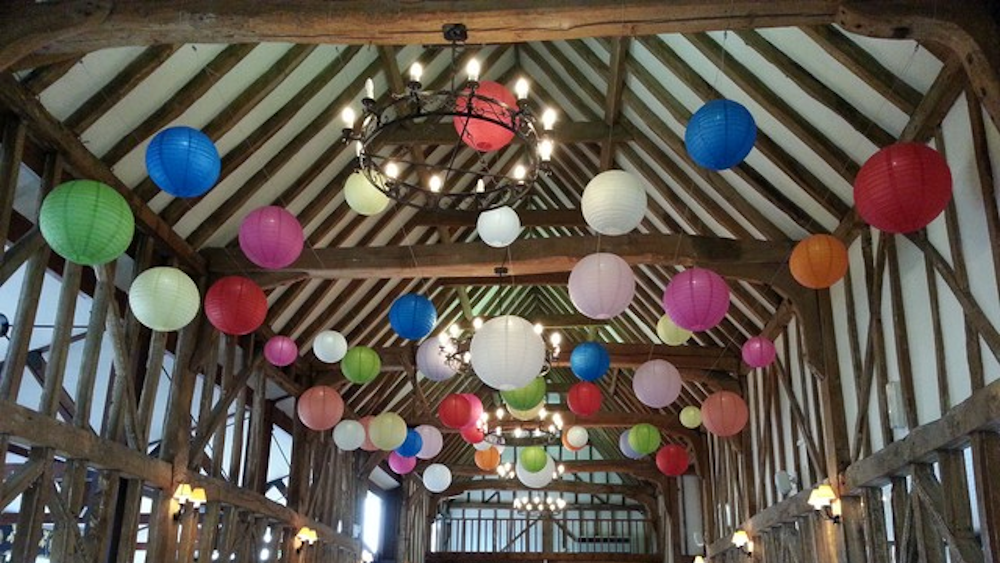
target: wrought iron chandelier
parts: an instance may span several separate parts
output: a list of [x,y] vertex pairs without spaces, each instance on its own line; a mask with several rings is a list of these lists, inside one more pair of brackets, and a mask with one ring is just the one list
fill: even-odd
[[[476,316],[468,327],[458,323],[451,324],[446,331],[442,332],[438,335],[438,342],[446,363],[459,375],[467,375],[473,373],[470,348],[475,331],[482,327],[484,320]],[[544,364],[538,376],[543,376],[549,372],[553,363],[558,359],[561,350],[562,334],[552,331],[546,341],[546,350]],[[534,326],[535,333],[541,336],[545,333],[545,327],[537,322]]]
[[565,510],[567,504],[564,498],[548,496],[543,497],[538,494],[533,495],[525,495],[515,498],[512,506],[515,511],[531,515],[538,515],[542,516],[556,514]]

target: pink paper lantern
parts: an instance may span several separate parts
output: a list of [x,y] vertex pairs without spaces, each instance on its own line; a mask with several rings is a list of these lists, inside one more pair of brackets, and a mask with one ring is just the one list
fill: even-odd
[[763,336],[756,336],[747,340],[742,347],[741,353],[743,361],[752,368],[762,368],[771,364],[776,359],[776,349],[774,343],[769,339]]
[[618,315],[625,311],[631,302],[635,291],[635,278],[633,272],[627,262],[618,256],[610,253],[594,253],[582,259],[574,266],[569,278],[569,292],[572,303],[585,316],[595,319],[609,319]]
[[647,406],[654,408],[663,408],[674,402],[681,392],[682,380],[677,368],[665,360],[655,359],[642,364],[636,371],[633,380],[633,389],[640,402]]
[[479,421],[484,411],[483,403],[479,397],[472,393],[461,394],[468,400],[470,407],[469,417],[466,424],[462,429],[474,426]]
[[691,268],[674,276],[664,291],[663,304],[665,311],[677,326],[692,331],[706,331],[719,324],[728,312],[730,301],[729,289],[724,279],[713,271],[701,268]]
[[266,206],[251,212],[242,222],[239,232],[239,243],[242,250],[249,260],[261,267],[271,269],[279,269],[291,265],[301,254],[304,242],[303,230],[296,217],[285,209],[277,206]]
[[417,459],[416,457],[406,457],[399,455],[397,452],[393,451],[389,454],[388,461],[390,469],[398,475],[404,475],[412,472],[416,465]]
[[342,418],[345,406],[340,394],[333,388],[325,385],[317,385],[305,391],[299,398],[296,405],[299,418],[306,427],[316,431],[325,431],[334,427]]
[[271,364],[277,367],[283,367],[292,364],[298,356],[298,349],[294,340],[286,336],[274,336],[268,340],[264,347],[264,356]]
[[701,406],[702,416],[702,425],[710,432],[721,437],[733,436],[743,430],[749,419],[749,411],[746,403],[741,396],[730,391],[719,391],[707,397]]
[[[481,81],[476,89],[476,94],[492,101],[477,98],[472,101],[472,112],[475,117],[456,115],[453,119],[453,124],[464,144],[480,152],[496,151],[508,145],[514,139],[512,110],[517,111],[517,99],[503,85],[490,81]],[[455,100],[455,108],[457,112],[468,112],[468,91],[466,91]],[[495,122],[505,123],[509,126],[501,125]]]

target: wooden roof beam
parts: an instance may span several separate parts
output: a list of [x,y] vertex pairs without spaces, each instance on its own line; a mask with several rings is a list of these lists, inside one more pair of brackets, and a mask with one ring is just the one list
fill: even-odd
[[[630,37],[618,37],[611,40],[609,72],[607,76],[607,89],[604,107],[604,122],[613,132],[622,107],[622,94],[624,90],[627,73],[628,52],[631,42]],[[602,143],[600,162],[600,171],[610,170],[613,166],[616,142],[609,138],[605,138]]]

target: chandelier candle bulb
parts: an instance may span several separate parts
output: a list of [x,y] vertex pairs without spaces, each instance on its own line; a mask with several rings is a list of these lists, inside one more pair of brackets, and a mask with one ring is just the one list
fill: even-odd
[[385,167],[385,175],[390,178],[394,179],[398,178],[399,174],[399,169],[396,163],[392,162],[388,162]]
[[526,168],[522,165],[517,165],[513,171],[513,176],[516,180],[520,182],[524,180],[526,176]]
[[529,93],[529,84],[527,80],[523,78],[519,78],[515,84],[515,93],[518,100],[527,100]]
[[466,67],[466,71],[468,76],[468,80],[473,83],[478,82],[481,70],[481,65],[477,59],[473,58],[468,63]]
[[374,83],[371,78],[367,78],[365,82],[365,95],[367,99],[373,100],[375,96],[374,95]]
[[485,191],[485,184],[484,180],[480,179],[478,179],[476,185],[476,192],[479,193],[484,193]]
[[539,145],[539,156],[543,162],[550,162],[552,155],[554,147],[553,142],[549,139],[544,139]]
[[411,66],[409,70],[409,76],[411,83],[419,85],[422,75],[423,69],[421,64],[415,61]]
[[429,180],[429,188],[431,192],[436,193],[440,193],[442,186],[442,179],[436,175],[431,177]]
[[552,130],[557,119],[557,115],[556,111],[552,108],[546,108],[542,115],[542,119],[543,129],[546,131],[550,131]]
[[356,118],[356,114],[352,107],[345,107],[342,112],[341,115],[342,120],[346,129],[353,129],[355,122]]

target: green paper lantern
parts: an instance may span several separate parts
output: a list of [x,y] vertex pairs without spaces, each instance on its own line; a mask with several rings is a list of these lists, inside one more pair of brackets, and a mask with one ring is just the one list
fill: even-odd
[[100,182],[89,180],[75,180],[60,185],[46,197],[41,207],[39,221],[41,233],[53,251],[68,260],[82,265],[95,266],[113,261],[125,252],[132,240],[135,228],[134,216],[125,199],[112,188]]
[[668,315],[664,314],[659,320],[656,327],[656,331],[658,336],[663,343],[672,346],[679,346],[684,344],[692,337],[692,332],[677,326]]
[[642,455],[649,455],[656,451],[661,445],[661,438],[660,431],[653,425],[646,423],[641,423],[633,426],[629,433],[628,441],[633,450]]
[[348,381],[357,384],[365,384],[373,380],[379,373],[381,369],[381,361],[378,353],[368,347],[360,346],[349,349],[341,361],[341,367],[343,374]]
[[686,406],[681,411],[679,416],[681,425],[689,429],[694,429],[699,427],[702,422],[702,417],[700,408],[696,406]]
[[520,388],[508,391],[502,391],[501,395],[505,403],[512,409],[520,411],[525,411],[530,410],[543,401],[546,393],[546,383],[543,377],[536,377],[532,382],[525,386]]
[[392,451],[401,446],[405,441],[407,434],[407,427],[405,422],[400,416],[393,412],[384,412],[371,419],[368,430],[369,439],[374,446],[379,449],[385,451]]
[[539,446],[531,446],[523,449],[520,455],[520,462],[523,468],[530,473],[537,473],[545,468],[547,461],[547,455],[544,449]]

